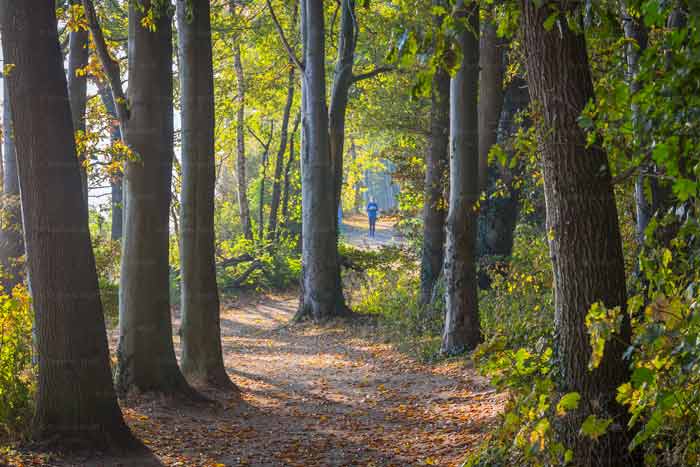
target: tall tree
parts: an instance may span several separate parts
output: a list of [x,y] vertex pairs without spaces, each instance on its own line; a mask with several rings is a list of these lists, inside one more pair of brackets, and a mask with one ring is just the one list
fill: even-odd
[[[628,378],[628,367],[622,357],[630,339],[630,322],[625,312],[620,333],[607,345],[599,366],[590,372],[588,366],[591,355],[585,320],[589,308],[600,301],[609,308],[626,306],[625,274],[620,233],[607,156],[600,147],[586,144],[586,135],[576,122],[584,107],[594,96],[585,36],[571,29],[569,20],[580,17],[579,2],[545,1],[540,7],[535,0],[522,0],[522,34],[530,93],[534,102],[541,106],[541,141],[548,233],[554,273],[556,350],[561,391],[565,392],[576,391],[581,395],[581,406],[566,419],[561,430],[565,440],[575,451],[575,466],[606,466],[635,465],[626,447],[628,443],[624,409],[615,402],[616,388]],[[616,418],[620,428],[609,431],[593,443],[578,436],[579,424],[590,414]],[[561,13],[554,28],[545,28],[544,23],[554,10]]]
[[[494,161],[487,168],[487,201],[482,204],[480,211],[478,238],[477,242],[481,265],[501,261],[511,255],[513,246],[515,229],[520,209],[520,190],[517,179],[523,173],[522,164],[517,164],[513,167]],[[509,162],[515,156],[510,139],[517,133],[519,126],[517,115],[526,109],[529,103],[527,83],[520,77],[514,77],[505,89],[501,114],[497,132],[497,142],[508,155]],[[480,288],[490,288],[490,277],[483,268],[479,273]],[[499,191],[498,197],[489,195],[497,190]]]
[[[89,54],[88,45],[89,35],[88,30],[81,26],[76,26],[69,32],[68,71],[68,92],[70,103],[73,126],[74,130],[84,132],[86,127],[85,122],[85,115],[87,99],[87,75],[82,70],[87,66]],[[84,165],[85,161],[85,154],[79,154],[79,158],[81,165],[83,185],[82,186],[83,196],[86,203],[88,198],[88,188],[87,171]],[[80,6],[80,2],[73,0],[72,5]]]
[[492,146],[496,144],[499,121],[503,104],[504,95],[503,90],[503,42],[498,40],[495,23],[489,21],[485,21],[482,28],[480,42],[480,53],[479,57],[480,65],[479,96],[479,168],[479,190],[482,191],[486,188],[488,167],[488,155]]
[[[438,64],[432,80],[431,95],[429,147],[426,157],[426,167],[424,187],[423,238],[421,261],[421,301],[424,305],[430,302],[435,284],[441,272],[444,258],[445,228],[447,205],[444,195],[449,163],[449,120],[450,98],[450,76],[441,60]],[[434,28],[439,30],[444,20],[444,14],[433,15]],[[441,0],[434,3],[441,5]]]
[[249,240],[253,238],[249,204],[247,194],[246,162],[245,147],[245,97],[246,89],[244,72],[241,57],[240,38],[237,38],[234,48],[234,68],[237,81],[239,106],[237,112],[237,190],[241,224],[245,238]]
[[220,334],[220,305],[216,277],[214,215],[214,200],[216,171],[214,145],[214,91],[210,11],[210,0],[177,0],[177,15],[180,64],[180,83],[182,130],[182,180],[180,225],[181,239],[180,255],[181,259],[182,370],[189,381],[227,388],[234,387],[226,372],[223,361]]
[[280,143],[276,158],[273,185],[272,196],[270,204],[270,211],[267,234],[268,241],[273,241],[276,236],[276,232],[278,223],[278,213],[281,199],[282,185],[282,180],[284,165],[284,157],[288,142],[288,132],[291,109],[294,98],[294,92],[296,84],[295,77],[295,66],[290,62],[288,74],[287,95],[285,105],[283,112],[282,123],[280,135]]
[[457,39],[463,57],[459,69],[451,81],[450,108],[450,135],[451,141],[449,209],[447,220],[447,237],[444,268],[446,284],[446,316],[441,349],[443,353],[451,354],[475,348],[481,339],[478,309],[476,266],[476,237],[479,190],[479,144],[477,107],[479,78],[479,8],[476,2],[464,3],[460,1],[455,8],[455,16],[465,21]]
[[89,235],[87,206],[82,199],[80,170],[77,158],[66,83],[58,40],[54,1],[19,2],[4,0],[0,2],[0,23],[3,33],[3,49],[6,62],[15,65],[8,78],[14,125],[28,256],[28,268],[31,279],[35,318],[38,377],[34,431],[38,438],[60,443],[75,442],[93,447],[133,447],[137,444],[122,418],[112,383],[107,340],[95,266]]
[[325,37],[323,0],[303,0],[301,4],[301,23],[304,59],[302,86],[302,148],[301,152],[302,174],[302,295],[296,319],[309,318],[321,320],[347,312],[339,280],[339,264],[336,245],[337,233],[336,206],[335,197],[328,195],[336,192],[329,140],[325,74]]
[[[128,119],[123,129],[127,143],[139,159],[127,161],[125,169],[125,210],[120,285],[120,333],[118,353],[117,388],[125,393],[132,389],[195,396],[178,367],[173,346],[169,294],[169,219],[173,162],[173,107],[171,2],[146,0],[140,4],[131,2],[129,8],[129,74]],[[143,25],[146,17],[153,19],[154,29],[149,29]]]
[[19,183],[9,95],[8,77],[4,75],[3,80],[4,95],[2,120],[3,138],[3,172],[2,211],[0,215],[0,261],[3,287],[7,293],[21,280],[21,258],[24,254],[24,242],[22,226],[22,220]]
[[[118,240],[122,238],[123,230],[123,173],[120,171],[113,174],[110,180],[111,190],[111,236],[112,240]],[[108,86],[103,83],[98,83],[98,89],[101,99],[109,117],[111,126],[110,131],[110,137],[113,143],[122,139],[121,132],[113,96]]]

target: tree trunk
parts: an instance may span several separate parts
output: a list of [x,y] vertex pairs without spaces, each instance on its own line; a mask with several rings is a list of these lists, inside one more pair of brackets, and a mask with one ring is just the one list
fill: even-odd
[[[70,32],[69,37],[68,70],[68,92],[70,103],[72,120],[74,131],[80,131],[84,132],[86,128],[85,121],[85,115],[87,99],[87,77],[85,73],[78,74],[77,72],[87,66],[89,51],[88,46],[89,34],[87,30],[80,28],[78,30]],[[81,162],[82,186],[82,190],[85,203],[88,203],[88,189],[87,170],[84,164],[86,160],[86,154],[79,154],[78,157]],[[79,0],[71,3],[80,4]]]
[[[598,146],[586,144],[586,135],[576,121],[587,102],[593,98],[593,87],[588,61],[585,37],[569,29],[565,14],[576,18],[575,5],[549,1],[539,8],[531,0],[523,0],[522,33],[531,98],[541,105],[543,129],[541,139],[548,233],[554,272],[556,352],[560,378],[560,387],[563,392],[576,391],[582,396],[581,407],[566,419],[561,430],[566,444],[575,449],[574,466],[608,466],[635,465],[627,449],[626,411],[615,402],[616,388],[628,379],[628,367],[622,356],[629,343],[631,330],[628,316],[623,321],[621,333],[608,343],[600,365],[592,371],[588,370],[591,352],[584,320],[592,303],[603,302],[607,308],[626,306],[626,285],[620,233],[607,156]],[[611,430],[594,443],[578,435],[581,421],[591,413],[616,419]],[[561,19],[550,32],[542,24],[551,12],[550,7],[561,8]]]
[[497,141],[498,126],[504,99],[503,86],[503,58],[502,42],[497,37],[495,24],[491,22],[485,22],[480,40],[480,53],[479,57],[480,63],[479,98],[479,191],[486,190],[488,167],[488,155],[491,148]]
[[[488,289],[491,284],[488,272],[489,267],[505,260],[512,254],[515,230],[520,210],[520,188],[516,182],[522,173],[522,164],[518,163],[515,167],[503,166],[495,161],[488,167],[487,188],[488,201],[481,204],[477,245],[480,260],[479,283],[481,289]],[[518,131],[516,120],[517,114],[526,109],[529,103],[529,96],[526,82],[521,77],[514,77],[505,90],[499,125],[497,141],[509,156],[508,160],[515,157],[509,141]],[[502,192],[497,196],[489,196],[497,190]],[[501,186],[507,188],[504,193]]]
[[479,190],[479,151],[477,102],[478,96],[479,62],[479,6],[473,2],[466,4],[459,2],[456,7],[456,14],[466,19],[468,28],[459,33],[458,41],[463,57],[461,65],[451,82],[450,109],[450,133],[451,143],[449,208],[447,222],[447,238],[444,269],[446,284],[446,314],[441,351],[447,355],[474,349],[481,340],[478,306],[476,267],[476,238]]
[[247,194],[246,162],[245,151],[245,80],[241,58],[240,43],[240,38],[238,38],[234,47],[234,67],[237,81],[239,105],[237,113],[237,177],[238,185],[237,190],[241,224],[245,238],[249,240],[253,239],[252,229],[250,217],[250,211]]
[[[272,196],[270,206],[270,211],[267,235],[268,241],[273,241],[276,237],[276,231],[278,223],[278,214],[282,188],[281,186],[284,163],[284,155],[287,147],[289,120],[294,97],[295,79],[295,72],[294,65],[290,62],[289,69],[288,78],[287,97],[284,109],[280,137],[280,145],[277,153],[274,176]],[[286,175],[284,180],[288,181]]]
[[289,137],[289,157],[285,168],[284,181],[284,187],[282,201],[282,221],[283,219],[285,229],[289,229],[289,202],[292,194],[291,179],[292,168],[295,162],[295,136],[297,132],[300,121],[301,114],[298,112],[293,125],[293,129]]
[[[123,186],[123,174],[120,169],[119,173],[112,174],[110,179],[111,191],[111,240],[118,240],[122,238],[123,228],[123,196],[122,192]],[[98,88],[100,96],[107,113],[111,120],[111,128],[110,135],[112,143],[121,140],[121,132],[113,96],[110,90],[105,84],[98,84]]]
[[355,0],[341,0],[341,18],[338,42],[338,53],[334,73],[329,113],[329,126],[330,152],[335,188],[335,203],[334,218],[336,218],[340,203],[342,189],[343,167],[343,154],[345,131],[345,120],[350,88],[353,83],[353,71],[356,43],[356,26],[357,22],[355,10]]
[[14,122],[28,258],[28,269],[31,277],[38,363],[38,372],[34,432],[39,439],[48,440],[65,449],[76,445],[89,448],[131,448],[139,446],[123,421],[112,384],[107,339],[95,265],[89,235],[87,206],[82,200],[80,171],[76,151],[65,76],[59,46],[54,2],[20,2],[5,0],[0,2],[0,17],[5,61],[15,65],[8,79]]
[[169,221],[173,159],[172,51],[172,28],[168,2],[152,3],[148,0],[143,3],[144,9],[155,8],[156,30],[152,32],[141,25],[144,12],[133,3],[129,5],[129,93],[130,115],[125,131],[126,140],[140,160],[126,162],[125,187],[126,202],[120,290],[120,332],[117,374],[117,387],[123,393],[134,390],[195,396],[178,367],[173,347],[169,295]]
[[3,180],[2,211],[0,219],[0,264],[2,268],[2,285],[5,291],[9,293],[13,287],[22,281],[22,257],[25,253],[24,248],[20,194],[15,145],[14,140],[8,81],[9,77],[5,76],[3,80],[4,93],[3,110]]
[[220,325],[220,307],[216,276],[214,216],[214,202],[216,169],[214,143],[214,90],[210,14],[210,0],[177,0],[177,13],[180,62],[180,83],[182,130],[182,176],[180,236],[181,279],[182,349],[181,366],[184,374],[191,382],[227,388],[234,387],[226,372],[222,355]]
[[296,319],[310,318],[316,321],[347,313],[339,281],[340,275],[336,243],[337,233],[336,200],[328,194],[337,192],[330,150],[325,83],[325,37],[323,4],[322,0],[302,0],[302,35],[304,47],[305,65],[302,90],[302,233],[302,293]]
[[[423,240],[421,262],[421,303],[425,305],[431,301],[434,287],[441,273],[444,257],[445,225],[447,206],[444,197],[444,189],[448,182],[447,177],[449,162],[449,129],[450,95],[450,77],[448,71],[439,65],[432,79],[431,99],[429,148],[426,159],[426,167],[424,193],[423,224]],[[441,27],[443,16],[435,16],[433,20],[437,29]]]

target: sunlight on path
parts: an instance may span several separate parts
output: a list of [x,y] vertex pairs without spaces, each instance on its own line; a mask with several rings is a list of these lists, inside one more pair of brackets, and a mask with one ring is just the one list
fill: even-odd
[[363,215],[357,214],[343,218],[343,223],[341,226],[341,240],[355,247],[365,249],[377,249],[383,246],[396,246],[404,244],[404,240],[396,231],[394,227],[396,218],[380,217],[377,221],[375,237],[369,237],[368,222],[367,217]]
[[459,466],[468,451],[476,447],[498,415],[503,399],[460,361],[433,367],[415,362],[383,343],[372,325],[339,323],[321,327],[309,325],[285,327],[297,305],[292,297],[247,297],[235,303],[227,303],[222,314],[223,349],[229,374],[241,390],[241,395],[206,392],[216,403],[209,406],[199,406],[152,399],[131,399],[124,409],[125,418],[136,435],[150,447],[156,457],[148,459],[86,459],[68,463],[55,458],[43,465],[224,467],[240,465],[262,467],[419,466],[424,465]]

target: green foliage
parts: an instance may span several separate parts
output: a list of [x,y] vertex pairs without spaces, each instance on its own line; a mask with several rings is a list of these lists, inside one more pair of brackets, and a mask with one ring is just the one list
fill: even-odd
[[345,270],[344,275],[345,289],[348,293],[348,298],[353,310],[359,313],[377,317],[386,330],[386,336],[402,350],[424,360],[434,360],[438,355],[444,319],[441,305],[422,307],[418,302],[419,278],[417,263],[418,259],[409,251],[394,247],[387,247],[374,251],[366,251],[343,245],[342,254],[352,262],[360,271]]
[[551,263],[545,238],[538,229],[528,224],[519,224],[516,229],[512,256],[505,261],[496,261],[487,271],[492,280],[490,290],[482,292],[480,298],[480,311],[482,328],[485,339],[485,346],[494,346],[513,349],[535,343],[543,339],[549,341],[553,330],[553,300]]
[[689,219],[681,228],[679,234],[668,247],[654,247],[651,243],[641,259],[643,278],[648,288],[647,296],[637,295],[630,298],[629,307],[633,317],[633,346],[627,351],[632,361],[633,372],[630,381],[619,387],[617,400],[628,407],[631,415],[630,426],[637,425],[641,427],[632,441],[630,448],[640,447],[644,452],[647,465],[653,466],[678,465],[697,465],[700,461],[700,416],[697,409],[700,405],[700,311],[697,307],[698,291],[698,259],[695,239],[699,231],[696,221]]
[[34,386],[34,368],[32,362],[32,326],[33,320],[28,292],[25,286],[19,284],[9,294],[0,290],[0,438],[21,436],[25,434],[32,413]]

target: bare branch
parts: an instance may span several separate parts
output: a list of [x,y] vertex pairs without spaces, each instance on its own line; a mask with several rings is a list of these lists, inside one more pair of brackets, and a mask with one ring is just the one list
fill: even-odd
[[352,82],[355,83],[363,80],[372,78],[382,73],[393,71],[395,71],[395,68],[390,66],[380,66],[368,72],[352,76]]
[[117,117],[119,120],[122,131],[122,136],[124,135],[125,125],[129,118],[129,112],[126,97],[123,90],[121,79],[119,64],[110,55],[104,36],[102,29],[99,24],[96,12],[92,0],[82,0],[88,27],[91,33],[97,54],[110,85],[116,109]]
[[272,19],[281,41],[288,54],[290,59],[299,70],[303,72],[304,70],[304,64],[299,60],[287,39],[275,13],[270,0],[266,0],[267,5]]

